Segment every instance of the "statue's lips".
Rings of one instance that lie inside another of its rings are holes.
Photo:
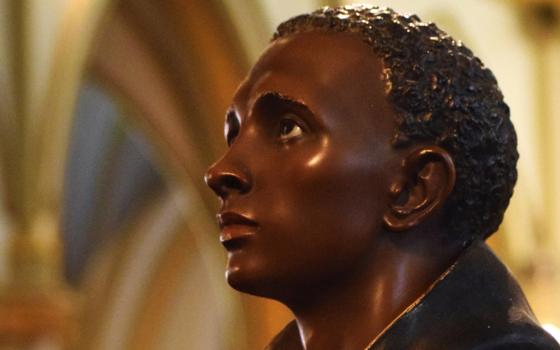
[[[217,215],[218,220],[221,231],[220,237],[220,241],[224,246],[228,250],[236,249],[241,241],[244,239],[254,235],[258,229],[258,224],[254,221],[240,214],[232,212],[225,212]]]

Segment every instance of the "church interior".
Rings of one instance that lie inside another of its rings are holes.
[[[270,40],[277,24],[290,17],[324,6],[338,6],[358,1],[325,0],[1,0],[0,5],[0,349],[166,350],[171,349],[261,349],[293,316],[279,303],[241,294],[231,289],[223,279],[225,254],[217,239],[218,228],[214,216],[218,203],[202,180],[205,170],[224,150],[223,117],[234,90]],[[540,322],[560,341],[560,80],[560,0],[466,0],[458,1],[424,0],[362,1],[420,15],[423,20],[432,21],[471,48],[494,72],[508,104],[518,137],[519,175],[514,194],[500,229],[488,242],[520,282]]]

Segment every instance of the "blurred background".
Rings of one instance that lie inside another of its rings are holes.
[[[222,132],[224,112],[238,83],[266,45],[277,24],[291,16],[327,5],[336,6],[351,1],[275,0],[0,0],[0,349],[226,349],[260,349],[291,318],[289,313],[277,303],[242,295],[230,289],[223,278],[224,252],[218,243],[214,214],[218,204],[202,181],[204,171],[225,149]],[[560,319],[560,137],[560,10],[560,0],[461,0],[386,0],[382,3],[362,1],[413,13],[435,23],[471,48],[495,73],[511,110],[519,138],[519,181],[503,225],[489,242],[522,284],[539,319],[552,332],[558,332]]]

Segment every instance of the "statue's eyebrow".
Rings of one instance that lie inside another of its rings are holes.
[[[309,113],[314,114],[312,110],[309,107],[304,101],[276,91],[267,91],[260,94],[256,97],[249,110],[249,115],[251,115],[257,107],[265,101],[280,103],[284,103],[297,108],[308,112]]]

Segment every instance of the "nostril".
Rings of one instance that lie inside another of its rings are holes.
[[[241,177],[234,174],[223,174],[221,177],[221,186],[224,192],[236,191],[242,193],[247,192],[249,188],[249,184],[246,180]]]
[[[225,172],[214,172],[210,171],[205,175],[205,180],[209,187],[220,197],[224,197],[233,192],[245,193],[249,191],[250,187],[249,181],[242,176],[235,173]]]
[[[242,187],[241,182],[237,177],[230,175],[225,175],[222,181],[222,185],[225,187],[233,189],[240,190]]]

